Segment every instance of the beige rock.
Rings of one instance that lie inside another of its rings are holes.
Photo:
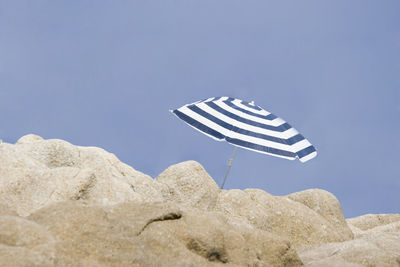
[[[312,247],[304,247],[297,250],[301,258],[306,266],[354,266],[351,264],[357,264],[361,266],[380,266],[384,267],[395,266],[400,266],[400,233],[378,233],[339,243],[330,243]]]
[[[117,159],[114,155],[99,148],[74,146],[67,142],[60,140],[44,140],[32,134],[21,138],[16,145],[4,144],[0,147],[0,191],[0,201],[22,216],[26,216],[46,205],[59,201],[63,201],[71,199],[82,199],[104,204],[113,204],[128,201],[144,202],[163,201],[161,190],[163,186],[156,182],[150,177],[135,170]]]
[[[45,140],[35,135],[26,135],[15,144],[1,143],[0,149],[0,266],[215,266],[298,266],[303,264],[298,255],[309,266],[400,266],[400,214],[367,215],[345,220],[338,200],[331,194],[323,190],[313,189],[295,193],[283,197],[271,195],[261,190],[252,189],[240,190],[221,190],[198,162],[188,161],[169,167],[154,180],[148,176],[119,161],[116,156],[99,148],[75,146],[62,140]],[[14,215],[27,216],[23,218]]]
[[[198,162],[192,161],[186,161],[169,167],[156,178],[156,181],[167,186],[163,191],[163,198],[168,201],[204,210],[211,210],[214,208],[217,198],[218,198],[219,188],[215,182]]]
[[[51,234],[41,226],[31,221],[15,216],[0,216],[0,266],[50,266],[54,265],[55,253],[55,249],[54,247],[55,241]]]
[[[2,203],[0,203],[0,216],[5,215],[17,216],[17,213],[9,208],[8,206]]]
[[[287,195],[288,198],[303,204],[316,212],[328,221],[334,227],[337,232],[341,232],[341,235],[349,239],[353,238],[353,234],[346,221],[340,204],[336,197],[334,195],[327,191],[319,189],[310,189]]]
[[[380,233],[378,232],[387,233],[400,233],[400,221],[394,221],[396,222],[386,224],[379,226],[373,228],[366,231],[365,230],[365,234],[374,233]]]
[[[272,234],[258,230],[251,230],[228,224],[225,217],[217,213],[183,210],[173,205],[159,204],[147,204],[125,203],[112,206],[101,206],[85,204],[79,201],[61,203],[56,203],[36,212],[28,218],[43,226],[60,241],[57,245],[56,264],[60,265],[81,263],[82,264],[110,265],[165,266],[210,266],[222,264],[227,264],[233,266],[298,266],[302,264],[289,242]]]
[[[372,234],[383,233],[400,233],[400,221],[396,221],[396,222],[385,224],[378,226],[372,228],[364,231],[354,226],[352,226],[353,233],[354,233],[357,238],[362,238],[366,236],[368,236]]]
[[[43,138],[37,135],[33,134],[30,134],[26,135],[22,137],[18,140],[16,144],[33,143],[31,142],[39,141],[43,140]]]
[[[315,244],[320,244],[328,242],[336,242],[348,240],[353,238],[353,234],[348,227],[346,231],[343,230],[344,226],[338,229],[336,221],[334,223],[308,207],[298,202],[285,197],[279,197],[273,196],[261,190],[255,189],[247,189],[243,191],[237,190],[221,191],[216,206],[216,210],[223,212],[233,223],[247,222],[256,228],[273,233],[289,239],[295,246]]]
[[[400,221],[400,214],[367,214],[365,215],[349,219],[347,219],[348,224],[350,224],[353,226],[365,231],[375,227],[395,222]]]

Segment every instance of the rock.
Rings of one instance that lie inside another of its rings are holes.
[[[400,221],[395,221],[397,222],[390,223],[375,227],[364,232],[363,234],[366,235],[372,233],[380,233],[378,232],[385,233],[399,233],[400,231]]]
[[[396,221],[394,222],[385,224],[368,229],[364,231],[350,224],[352,228],[352,230],[356,237],[360,238],[371,235],[371,234],[380,233],[400,233],[400,221]]]
[[[305,266],[380,266],[384,267],[395,266],[400,266],[400,233],[393,233],[389,234],[385,233],[376,233],[365,237],[347,241],[340,243],[330,243],[312,247],[304,247],[297,250]]]
[[[296,246],[315,244],[320,244],[328,242],[338,242],[348,240],[353,238],[353,234],[349,228],[342,230],[347,226],[341,225],[338,229],[336,220],[327,219],[323,216],[305,205],[286,197],[279,197],[273,196],[261,190],[253,189],[247,189],[243,191],[237,190],[222,191],[219,196],[216,207],[216,210],[223,212],[229,218],[231,218],[232,223],[247,222],[256,228],[279,235],[288,239]]]
[[[55,250],[55,241],[51,234],[43,227],[31,221],[15,216],[0,216],[0,266],[54,266]]]
[[[336,197],[334,195],[327,191],[319,189],[310,189],[287,195],[288,198],[300,203],[315,211],[329,222],[334,227],[337,232],[341,232],[341,235],[349,239],[353,239],[353,234],[346,221],[340,204]]]
[[[200,164],[191,160],[171,166],[154,179],[119,161],[116,156],[100,148],[75,146],[63,140],[47,140],[35,135],[23,136],[16,144],[1,143],[0,151],[0,266],[223,266],[301,266],[303,261],[307,266],[398,266],[400,262],[400,214],[367,215],[345,220],[340,204],[332,194],[324,190],[312,189],[283,196],[275,196],[258,189],[234,190],[221,190]]]
[[[302,264],[289,242],[275,235],[259,230],[250,231],[246,228],[230,225],[221,214],[208,212],[184,210],[172,204],[148,204],[124,203],[111,206],[103,206],[74,201],[62,203],[57,203],[42,209],[31,215],[29,219],[43,226],[59,240],[57,246],[56,265],[83,264],[89,263],[101,266],[117,265],[158,266],[210,266],[222,264],[227,264],[239,266],[247,265],[256,266],[298,266]]]
[[[200,164],[194,161],[186,161],[169,167],[156,178],[156,181],[162,184],[166,185],[166,187],[163,191],[163,196],[166,201],[185,205],[203,210],[212,210],[214,207],[218,198],[219,188],[215,182],[204,169]]]
[[[0,216],[6,215],[17,216],[17,213],[9,208],[8,206],[2,203],[0,203]]]
[[[30,134],[26,135],[22,137],[18,140],[16,144],[33,143],[31,142],[42,141],[43,139],[43,138],[37,135],[33,134]]]
[[[360,216],[355,218],[347,219],[347,222],[351,225],[360,229],[364,231],[367,230],[371,229],[375,227],[395,222],[400,221],[400,214],[365,214],[367,215]]]
[[[28,135],[20,139],[16,145],[4,144],[0,147],[0,193],[0,202],[5,203],[11,210],[15,210],[20,216],[26,216],[46,205],[59,201],[63,201],[71,199],[80,200],[86,200],[109,205],[127,201],[146,202],[163,201],[161,193],[162,185],[153,181],[151,177],[137,171],[118,160],[114,155],[99,148],[75,146],[62,140],[45,140],[33,135]]]

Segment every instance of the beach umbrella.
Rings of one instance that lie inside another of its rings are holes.
[[[251,102],[247,102],[239,99],[228,97],[213,97],[208,99],[185,105],[177,109],[171,110],[176,116],[192,127],[206,135],[218,141],[225,141],[235,146],[233,154],[231,158],[228,162],[228,168],[221,186],[222,189],[225,182],[238,147],[273,156],[293,160],[297,158],[303,163],[315,157],[317,153],[313,145],[302,135],[295,129],[285,121]]]

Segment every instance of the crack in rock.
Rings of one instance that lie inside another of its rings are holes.
[[[86,199],[88,198],[89,190],[94,187],[96,179],[96,178],[95,174],[91,174],[87,182],[81,187],[79,191],[73,198],[75,200]]]
[[[205,258],[210,261],[218,261],[222,263],[227,263],[228,261],[227,253],[224,247],[217,247],[211,246],[199,240],[193,239],[191,239],[187,244],[187,248],[197,254]]]
[[[138,237],[147,227],[147,226],[154,222],[160,221],[171,220],[176,220],[181,218],[183,216],[179,213],[171,212],[170,213],[164,214],[158,217],[152,219],[147,222],[144,226],[139,232],[137,235]]]

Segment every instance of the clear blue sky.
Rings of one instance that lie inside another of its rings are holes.
[[[304,164],[239,149],[225,188],[260,188],[277,196],[311,188],[321,188],[334,193],[341,202],[346,218],[367,213],[400,213],[400,169],[399,165],[400,135],[400,2],[396,0],[374,1],[365,0],[345,1],[241,1],[234,0],[128,1],[32,1],[0,0],[0,139],[12,143],[25,134],[34,133],[47,138],[60,138],[78,145],[99,146],[115,154],[123,161],[137,169],[154,177],[172,164],[187,160],[198,160],[220,185],[233,147],[228,144],[216,142],[187,126],[167,110],[211,96],[230,96],[252,101],[288,121],[315,145],[320,155]]]

